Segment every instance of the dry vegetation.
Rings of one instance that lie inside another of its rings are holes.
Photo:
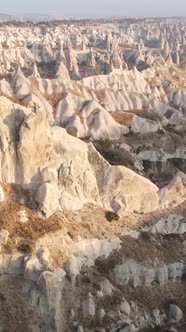
[[[46,219],[40,217],[37,212],[24,206],[23,206],[16,202],[17,192],[14,186],[7,185],[1,184],[5,192],[6,197],[5,201],[0,203],[0,228],[3,228],[9,231],[10,235],[10,238],[17,237],[23,238],[29,240],[35,240],[40,237],[46,234],[60,229],[61,227],[61,221],[57,217],[53,218],[53,217]],[[17,213],[22,210],[25,210],[28,217],[29,221],[25,223],[18,222],[18,217]]]
[[[123,112],[111,112],[108,114],[112,114],[111,115],[114,119],[114,120],[122,125],[127,125],[131,123],[133,117],[133,113]]]
[[[135,239],[127,236],[127,229],[140,230],[143,226],[153,224],[166,215],[176,212],[181,214],[186,217],[186,202],[175,210],[171,210],[155,212],[145,215],[134,213],[122,218],[118,220],[114,220],[110,223],[106,220],[104,208],[89,204],[85,205],[81,211],[60,211],[48,218],[43,217],[36,211],[17,203],[16,200],[23,198],[27,201],[29,200],[29,194],[18,186],[5,184],[1,184],[5,192],[6,200],[0,204],[0,228],[8,230],[10,235],[7,244],[4,249],[6,253],[11,253],[16,249],[32,251],[36,243],[45,244],[49,246],[52,259],[53,259],[53,266],[61,266],[66,258],[69,254],[67,244],[61,245],[61,239],[67,236],[74,242],[85,239],[89,240],[95,238],[101,239],[106,238],[110,235],[114,235],[119,236],[122,241],[122,246],[119,252],[111,254],[108,260],[101,261],[98,268],[101,273],[108,273],[108,269],[113,267],[124,259],[133,259],[137,261],[145,263],[148,258],[156,257],[163,262],[169,262],[178,261],[183,255],[183,244],[182,240],[176,237],[147,236],[143,233],[141,238]],[[29,221],[23,223],[19,222],[18,212],[25,210]]]
[[[59,102],[64,99],[67,95],[67,93],[58,93],[46,94],[46,92],[43,96],[50,104],[53,108],[56,108]]]

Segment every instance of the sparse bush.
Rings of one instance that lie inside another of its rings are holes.
[[[96,64],[95,71],[95,75],[101,75],[102,73],[101,69],[99,65],[100,64]]]
[[[33,249],[31,244],[21,244],[20,246],[19,244],[18,250],[26,254],[28,254],[32,252],[32,248]]]
[[[144,150],[145,150],[145,145],[139,145],[136,150],[136,154],[138,154]]]
[[[68,130],[67,128],[67,133],[72,136],[75,137],[77,137],[77,132],[76,132],[72,130]]]
[[[144,231],[142,232],[141,233],[141,237],[143,240],[147,240],[147,241],[151,240],[152,234],[148,232]]]
[[[100,139],[99,141],[99,144],[103,147],[108,149],[109,148],[112,146],[112,141],[108,138],[104,139]]]
[[[105,215],[105,218],[106,216],[107,221],[112,222],[114,219],[115,221],[119,220],[119,215],[115,212],[111,211],[107,211]]]

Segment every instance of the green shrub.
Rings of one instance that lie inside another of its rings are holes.
[[[108,149],[109,148],[112,146],[112,141],[108,138],[104,139],[100,139],[99,141],[99,144],[103,147]]]
[[[105,218],[106,216],[107,221],[112,222],[114,219],[115,221],[119,220],[119,215],[115,212],[111,211],[107,211],[105,215]]]
[[[18,250],[22,252],[27,254],[32,252],[32,246],[29,244],[21,244],[18,248]]]

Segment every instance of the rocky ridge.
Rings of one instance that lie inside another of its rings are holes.
[[[156,329],[184,331],[186,314],[185,285],[185,221],[186,179],[185,170],[186,148],[185,32],[185,23],[172,21],[152,22],[134,23],[116,21],[112,24],[77,25],[5,27],[1,28],[0,41],[0,259],[0,331],[69,331],[87,332],[91,331],[132,332]],[[17,289],[17,306],[14,299],[15,295],[14,288]]]

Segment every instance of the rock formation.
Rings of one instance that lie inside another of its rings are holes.
[[[184,20],[170,19],[151,19],[119,20],[115,19],[110,22],[102,20],[69,24],[33,25],[0,26],[0,313],[0,331],[98,332],[143,332],[158,328],[169,331],[183,332],[185,317],[185,288],[186,177],[186,103],[185,42],[186,26]]]

